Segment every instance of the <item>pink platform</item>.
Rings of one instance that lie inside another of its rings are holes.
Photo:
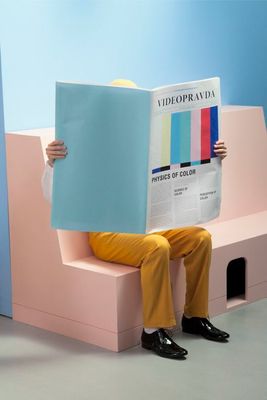
[[[43,197],[40,183],[45,161],[44,150],[47,143],[53,139],[53,129],[40,129],[30,131],[12,132],[7,134],[7,152],[12,275],[13,287],[13,316],[15,320],[26,323],[100,346],[115,351],[119,351],[139,343],[142,324],[141,299],[139,270],[131,267],[103,262],[93,256],[89,247],[87,234],[77,232],[55,231],[50,228],[50,207]],[[267,152],[267,139],[262,109],[258,107],[223,107],[222,122],[222,135],[229,149],[229,155],[223,163],[223,199],[221,217],[207,227],[213,236],[213,255],[210,282],[210,314],[214,315],[225,312],[232,307],[267,297],[267,270],[265,250],[267,245],[267,170],[264,162]],[[240,257],[246,258],[246,292],[244,297],[227,302],[226,295],[226,271],[229,261]],[[185,287],[184,280],[184,269],[173,262],[171,269],[175,308],[178,319],[183,309]],[[30,157],[24,156],[30,153]]]

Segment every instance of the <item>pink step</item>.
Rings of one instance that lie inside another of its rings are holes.
[[[50,207],[43,197],[40,183],[45,161],[44,150],[47,143],[53,139],[53,129],[39,129],[30,131],[13,132],[7,133],[7,152],[12,275],[13,289],[13,315],[15,320],[26,323],[115,351],[120,351],[138,343],[142,326],[141,296],[139,270],[128,266],[107,263],[95,258],[88,246],[88,234],[77,232],[55,231],[50,228]],[[258,107],[225,107],[222,116],[222,132],[229,149],[229,155],[223,164],[223,197],[221,217],[207,226],[213,236],[213,255],[210,282],[210,314],[214,315],[225,312],[231,307],[235,307],[267,296],[267,274],[265,250],[267,246],[267,170],[264,164],[267,147],[267,140],[262,109]],[[227,302],[226,295],[226,268],[231,259],[245,257],[247,265],[246,293],[244,299]],[[182,314],[185,293],[184,270],[181,265],[172,264],[171,269],[175,308],[178,317]],[[30,151],[31,157],[24,157]]]

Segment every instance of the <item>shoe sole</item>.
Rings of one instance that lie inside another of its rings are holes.
[[[197,333],[188,331],[183,329],[182,331],[185,333],[197,336],[200,336],[208,340],[222,343],[226,343],[228,342],[228,338],[221,337],[219,340],[219,338],[215,338],[209,337],[206,336],[201,333]]]
[[[186,355],[182,355],[174,357],[174,356],[172,357],[164,354],[158,353],[160,352],[155,351],[153,347],[142,343],[141,346],[143,348],[147,350],[153,351],[154,353],[163,358],[166,358],[176,360],[186,360]]]

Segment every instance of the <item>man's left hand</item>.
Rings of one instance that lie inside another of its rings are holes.
[[[214,150],[215,154],[223,160],[227,155],[227,149],[223,140],[219,140],[215,143],[214,148]]]

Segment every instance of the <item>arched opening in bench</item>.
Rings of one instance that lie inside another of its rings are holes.
[[[238,305],[246,301],[246,260],[243,256],[230,261],[227,267],[227,280],[226,278],[227,286],[227,308],[230,308],[236,305]]]

